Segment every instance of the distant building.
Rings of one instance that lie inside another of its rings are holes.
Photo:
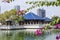
[[[45,11],[44,9],[38,9],[37,11],[37,15],[43,18],[44,17],[46,16]]]
[[[15,8],[18,12],[20,10],[20,6],[18,5],[16,5]]]

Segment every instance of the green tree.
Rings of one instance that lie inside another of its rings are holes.
[[[57,16],[53,16],[52,19],[53,21],[58,19],[60,17]]]
[[[4,13],[0,14],[0,22],[5,21],[5,20],[10,18],[10,16],[15,15],[16,15],[16,12],[18,12],[14,9],[13,9],[9,11],[5,11]]]
[[[52,23],[51,21],[50,25],[54,25],[58,23],[60,23],[60,17],[56,16],[53,16],[52,19]]]
[[[17,24],[19,21],[23,21],[24,20],[23,16],[25,12],[26,11],[21,11],[19,16],[18,17],[17,10],[13,9],[9,11],[6,11],[2,14],[0,14],[0,22],[2,22],[8,19],[15,21]]]

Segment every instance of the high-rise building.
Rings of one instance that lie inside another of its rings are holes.
[[[43,9],[38,9],[37,11],[37,15],[41,17],[45,17],[46,15],[45,14],[45,10]]]
[[[20,6],[18,5],[16,5],[15,8],[17,11],[20,10]]]

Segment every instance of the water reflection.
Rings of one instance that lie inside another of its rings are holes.
[[[5,31],[5,30],[2,31],[2,30],[0,30],[0,40],[43,40],[44,39],[44,40],[56,40],[56,36],[57,34],[52,33],[52,34],[49,35],[46,35],[41,37],[40,36],[37,36],[34,34],[34,32],[27,32],[23,30],[11,30],[11,31],[9,30],[8,31]],[[59,34],[59,33],[58,34]]]

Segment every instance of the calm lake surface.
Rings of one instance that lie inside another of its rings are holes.
[[[34,35],[34,32],[28,32],[26,33],[26,32],[24,32],[24,30],[11,30],[11,31],[10,30],[6,30],[6,31],[5,30],[0,30],[0,40],[56,40],[56,36],[57,34],[52,33],[52,34],[49,35],[46,35],[41,37],[40,36],[36,36]],[[33,33],[31,34],[31,33]],[[58,34],[59,34],[59,33]]]

